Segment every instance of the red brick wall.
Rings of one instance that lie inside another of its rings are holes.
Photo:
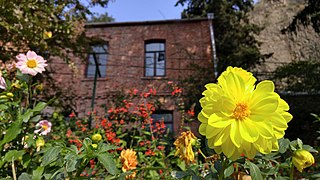
[[[95,24],[88,25],[86,28],[88,36],[96,36],[108,42],[108,53],[109,51],[107,66],[107,77],[98,79],[96,92],[95,107],[99,110],[99,106],[107,103],[107,99],[114,93],[119,90],[127,90],[133,87],[141,91],[149,87],[155,87],[160,95],[167,95],[171,92],[165,92],[165,87],[168,81],[178,82],[193,73],[194,69],[188,66],[193,63],[204,65],[211,63],[212,56],[211,51],[209,24],[207,20],[203,19],[197,20],[176,20],[123,23]],[[72,75],[67,65],[62,62],[51,65],[51,71],[54,71],[53,75],[56,80],[57,84],[65,89],[68,94],[76,96],[74,103],[77,112],[81,115],[91,110],[91,102],[93,83],[93,78],[89,79],[85,77],[85,73],[86,67],[85,60],[76,59],[76,65],[78,73]],[[145,41],[152,39],[164,39],[166,43],[166,76],[154,78],[148,77],[144,77],[144,55]],[[164,107],[168,110],[175,110],[174,104],[170,100],[170,96],[166,96],[169,100]],[[177,123],[180,117],[176,110],[174,113],[174,119]],[[175,128],[177,128],[178,124],[175,124]]]

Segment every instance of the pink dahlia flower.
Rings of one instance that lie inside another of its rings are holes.
[[[46,61],[43,57],[38,55],[33,51],[28,51],[26,55],[22,54],[20,54],[17,56],[16,57],[18,61],[16,64],[16,67],[24,74],[29,74],[33,76],[34,76],[38,73],[43,73],[41,72],[45,71],[45,67],[47,66]]]

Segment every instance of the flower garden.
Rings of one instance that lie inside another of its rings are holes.
[[[159,102],[156,97],[157,93],[155,89],[144,92],[134,89],[117,101],[116,106],[107,110],[107,116],[100,117],[96,112],[88,112],[86,117],[78,118],[72,112],[68,118],[57,112],[47,115],[43,112],[50,102],[45,102],[38,99],[38,93],[43,88],[38,78],[47,66],[46,60],[31,50],[25,54],[17,54],[15,63],[2,69],[0,80],[0,133],[0,178],[5,179],[139,179],[281,179],[299,179],[303,178],[314,179],[320,178],[318,163],[319,157],[317,150],[311,146],[304,144],[300,139],[292,140],[284,138],[289,122],[293,119],[289,111],[289,106],[275,91],[274,82],[266,80],[258,83],[255,77],[251,73],[237,67],[228,67],[219,77],[217,83],[207,84],[200,100],[201,112],[197,114],[190,110],[184,108],[181,98],[183,92],[181,88],[171,82],[167,86],[172,89],[172,97],[176,100],[183,117],[180,129],[181,134],[173,139],[164,122],[154,122],[151,116]],[[200,121],[199,132],[203,137],[196,137],[186,122],[193,121]]]

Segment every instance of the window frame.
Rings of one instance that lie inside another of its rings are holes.
[[[98,65],[99,70],[100,70],[100,77],[99,74],[97,78],[106,78],[107,76],[107,65],[109,56],[108,55],[108,43],[104,43],[102,44],[94,44],[90,45],[91,51],[87,54],[87,58],[85,72],[85,78],[90,79],[94,78],[95,76],[96,71],[95,66],[97,65],[93,64],[89,64],[92,62],[90,60],[94,53],[95,53],[99,64]],[[101,63],[99,60],[99,56],[102,56],[100,55],[105,55],[106,59],[105,62]],[[94,49],[95,47],[99,47],[105,51],[103,52],[95,51]],[[90,69],[89,68],[93,66],[94,68],[95,69],[90,71],[93,71],[94,73],[89,75]],[[102,68],[101,70],[101,67],[105,67],[106,68]],[[105,71],[102,71],[103,70]]]
[[[167,59],[166,54],[166,40],[164,39],[152,39],[150,40],[145,40],[144,47],[144,77],[165,77],[166,75],[166,63]],[[149,53],[153,53],[153,75],[147,75],[147,68],[151,68],[149,67],[147,67],[147,54]],[[159,75],[159,74],[158,70],[162,68],[157,68],[157,62],[159,58],[159,56],[157,59],[157,54],[161,55],[159,54],[162,53],[164,54],[164,57],[163,62],[164,60],[163,69],[163,74]],[[162,49],[164,50],[149,50],[148,51],[147,46],[151,44],[162,44],[164,48]]]
[[[170,133],[174,133],[174,112],[170,110],[158,110],[154,111],[151,115],[152,120],[153,118],[153,124],[155,124],[155,123],[160,121],[162,119],[158,119],[156,120],[153,115],[165,115],[170,114],[171,116],[171,120],[167,121],[164,119],[163,118],[164,122],[164,123],[166,126],[166,131],[169,128],[169,132]],[[166,125],[170,124],[172,128],[170,128],[168,126]]]

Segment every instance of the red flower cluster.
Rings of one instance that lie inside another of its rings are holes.
[[[83,124],[82,124],[81,120],[77,120],[76,123],[78,129],[81,129],[82,132],[85,132],[87,129],[87,125]]]

